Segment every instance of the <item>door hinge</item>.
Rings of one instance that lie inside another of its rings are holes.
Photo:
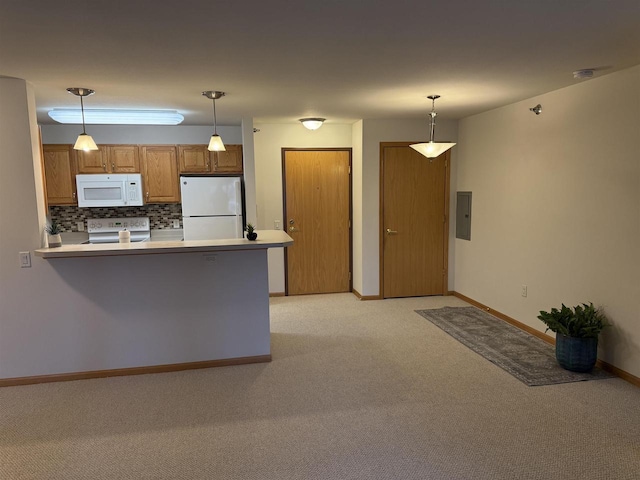
[[[444,276],[446,272],[447,271],[443,269],[442,274]]]
[[[350,176],[351,172],[351,166],[348,166],[348,173]]]
[[[350,271],[348,275],[349,275],[349,280],[351,280],[352,274]]]
[[[448,167],[448,160],[445,160],[445,168]]]
[[[351,220],[349,220],[348,223],[348,228],[351,229]]]

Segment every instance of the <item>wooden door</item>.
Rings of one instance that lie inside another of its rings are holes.
[[[77,173],[84,174],[107,173],[109,170],[107,160],[107,150],[104,146],[100,146],[98,150],[90,151],[76,150],[77,162]]]
[[[173,146],[141,146],[140,154],[142,166],[143,182],[146,203],[176,203],[180,201],[179,179],[176,155],[176,148]]]
[[[226,151],[220,152],[211,152],[211,159],[213,163],[213,172],[218,173],[243,173],[243,156],[242,145],[225,145]]]
[[[111,172],[116,173],[140,173],[139,148],[135,145],[111,145],[107,147],[107,154],[108,166]]]
[[[381,235],[383,256],[381,278],[383,298],[435,295],[443,295],[446,291],[447,277],[446,266],[448,221],[447,217],[448,199],[448,152],[431,161],[404,144],[381,144]]]
[[[74,152],[72,145],[43,145],[42,150],[43,154],[44,174],[46,186],[47,202],[48,205],[73,205],[77,204],[75,179]]]
[[[350,269],[351,261],[350,212],[351,208],[350,172],[351,150],[283,150],[283,161],[285,200],[285,228],[294,240],[294,244],[286,249],[286,287],[288,295],[340,292],[351,291]]]
[[[178,145],[178,159],[180,171],[182,173],[210,173],[211,171],[210,153],[208,150],[206,145]]]

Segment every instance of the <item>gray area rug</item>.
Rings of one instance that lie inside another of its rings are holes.
[[[555,347],[542,340],[510,324],[474,307],[445,307],[440,309],[416,310],[416,312],[469,348],[506,371],[529,386],[547,385],[610,378],[612,375],[598,368],[589,373],[579,373],[566,370],[558,365],[555,358]]]

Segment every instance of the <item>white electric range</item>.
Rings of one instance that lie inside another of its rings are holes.
[[[150,240],[150,222],[148,217],[129,217],[125,218],[87,219],[87,230],[89,234],[89,243],[119,243],[119,232],[126,229],[130,232],[130,242],[141,242]]]

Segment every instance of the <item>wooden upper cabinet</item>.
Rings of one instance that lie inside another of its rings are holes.
[[[213,168],[212,169],[213,173],[243,173],[243,158],[242,145],[225,145],[226,151],[220,152],[209,152]]]
[[[91,151],[76,150],[77,166],[77,173],[84,174],[108,173],[107,152],[106,146],[100,146],[99,150]]]
[[[48,205],[77,205],[75,177],[75,157],[72,145],[42,145],[45,181]]]
[[[211,164],[209,152],[206,145],[178,145],[178,160],[180,173],[211,173]]]
[[[140,173],[140,166],[138,148],[136,145],[101,145],[97,151],[90,151],[86,152],[81,150],[76,152],[77,162],[77,173],[86,174],[113,173]]]
[[[139,150],[137,145],[109,145],[107,148],[107,159],[108,167],[112,173],[140,173],[140,169]]]
[[[176,203],[180,201],[179,177],[175,146],[140,146],[140,158],[142,169],[144,194],[146,203]]]

